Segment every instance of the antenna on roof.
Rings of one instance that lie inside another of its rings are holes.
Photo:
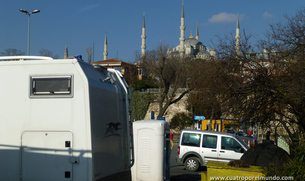
[[[92,62],[94,62],[94,53],[95,45],[93,41],[93,49],[92,58]]]

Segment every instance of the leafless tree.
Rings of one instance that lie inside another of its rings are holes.
[[[219,70],[220,61],[209,60],[195,59],[190,62],[189,69],[192,70],[188,72],[191,79],[189,85],[193,90],[190,94],[188,99],[188,103],[189,107],[193,113],[193,114],[198,115],[203,115],[207,118],[211,119],[215,118],[218,119],[222,116],[221,103],[221,97],[223,89],[222,88],[222,83],[218,76],[222,73]]]
[[[189,77],[191,77],[190,85],[193,89],[188,100],[189,104],[188,104],[194,115],[203,115],[207,118],[212,119],[218,119],[230,116],[235,117],[236,113],[232,107],[232,103],[234,105],[239,102],[238,95],[240,99],[244,99],[243,94],[240,96],[238,87],[243,87],[244,77],[242,74],[243,70],[243,66],[247,61],[247,56],[253,48],[249,42],[252,35],[247,35],[244,30],[240,43],[240,52],[237,54],[235,47],[236,44],[235,39],[235,35],[232,33],[222,36],[218,36],[218,43],[213,43],[218,56],[211,58],[205,60],[201,59],[195,59],[190,62],[189,69]]]
[[[47,49],[42,49],[38,51],[38,52],[40,56],[44,56],[51,57],[55,59],[58,59],[60,57],[57,55],[53,55],[53,52]]]
[[[182,99],[190,90],[187,89],[180,93],[177,92],[178,88],[186,87],[187,71],[187,62],[190,60],[187,58],[182,58],[174,56],[167,54],[168,47],[163,46],[159,46],[161,47],[146,53],[145,59],[142,60],[142,64],[148,76],[154,79],[158,82],[160,89],[162,90],[158,96],[159,112],[157,117],[162,117],[165,113],[168,107]]]
[[[277,74],[275,86],[276,87],[275,92],[279,99],[278,104],[279,104],[277,113],[281,119],[280,120],[282,125],[287,127],[286,130],[291,136],[304,138],[305,128],[305,87],[305,53],[304,55],[305,47],[305,8],[303,8],[297,12],[295,16],[290,17],[285,14],[286,21],[272,25],[271,25],[267,35],[273,41],[270,41],[269,46],[279,54],[274,57],[272,57],[275,63],[273,74]],[[296,127],[292,125],[298,125]]]
[[[25,53],[19,50],[11,48],[5,50],[3,50],[5,51],[0,53],[2,57],[3,56],[12,56],[25,55]]]
[[[209,83],[204,84],[207,89],[211,89],[218,101],[221,112],[251,121],[266,127],[276,123],[276,127],[282,126],[289,135],[291,139],[300,138],[304,138],[305,122],[305,78],[305,56],[304,52],[305,44],[305,20],[304,18],[305,12],[304,8],[293,17],[286,16],[286,22],[277,23],[270,26],[266,39],[258,41],[256,50],[260,49],[260,52],[254,50],[250,45],[244,44],[245,51],[238,55],[234,56],[234,43],[226,42],[224,38],[220,43],[219,49],[216,49],[219,53],[217,58],[220,64],[214,64],[214,71],[209,71],[208,76],[215,75],[212,79],[205,78]],[[218,87],[224,91],[219,91],[212,83],[218,81]]]

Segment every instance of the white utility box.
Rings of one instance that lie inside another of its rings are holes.
[[[144,120],[140,121],[133,122],[134,144],[135,162],[132,168],[132,181],[157,181],[170,180],[170,155],[171,151],[170,146],[170,128],[169,124],[165,121],[161,120]]]

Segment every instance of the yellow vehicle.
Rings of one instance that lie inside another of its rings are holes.
[[[239,131],[239,127],[240,125],[239,120],[235,119],[223,119],[217,120],[203,119],[201,123],[201,130],[208,130],[222,132],[229,132],[230,130]]]

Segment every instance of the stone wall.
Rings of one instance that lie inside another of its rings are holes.
[[[166,111],[164,116],[166,121],[170,123],[171,119],[175,116],[175,114],[182,112],[186,113],[186,102],[188,95],[185,95],[181,100],[174,104],[170,105],[168,109]],[[151,119],[151,112],[154,111],[155,113],[155,119],[157,119],[157,117],[159,110],[159,104],[156,102],[152,102],[154,103],[151,103],[148,109],[144,119],[147,120],[147,119]]]

